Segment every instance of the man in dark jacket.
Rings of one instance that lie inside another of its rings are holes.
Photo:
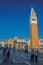
[[[7,57],[9,61],[10,54],[10,50],[7,51]]]
[[[32,49],[31,52],[31,61],[35,62],[34,61],[34,49]]]

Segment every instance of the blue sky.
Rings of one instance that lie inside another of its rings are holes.
[[[9,38],[13,38],[17,36],[20,37],[27,39],[26,40],[30,39],[30,15],[31,7],[33,7],[36,13],[38,21],[38,36],[40,40],[40,38],[43,39],[43,0],[0,0],[0,40],[4,40]]]

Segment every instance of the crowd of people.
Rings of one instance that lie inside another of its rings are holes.
[[[33,61],[37,62],[38,60],[39,51],[35,49],[31,49],[31,62],[35,62]],[[3,59],[4,61],[8,61],[11,54],[9,49],[8,48],[4,48],[3,51]],[[25,53],[28,53],[28,48],[26,46],[25,51]],[[14,51],[15,53],[15,48]]]

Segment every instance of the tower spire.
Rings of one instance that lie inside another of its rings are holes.
[[[32,17],[36,17],[36,14],[32,6],[31,11],[31,15]]]
[[[37,17],[35,12],[32,6],[31,10],[30,19],[30,23],[37,23]]]

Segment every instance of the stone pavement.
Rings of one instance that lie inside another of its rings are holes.
[[[43,54],[42,52],[39,56],[37,64],[36,62],[31,62],[30,59],[30,51],[27,53],[26,53],[23,51],[17,51],[15,52],[11,51],[10,61],[6,63],[4,62],[0,63],[0,65],[43,65]],[[3,59],[2,54],[2,50],[0,53],[0,60]],[[13,60],[13,63],[11,63],[11,60]]]

